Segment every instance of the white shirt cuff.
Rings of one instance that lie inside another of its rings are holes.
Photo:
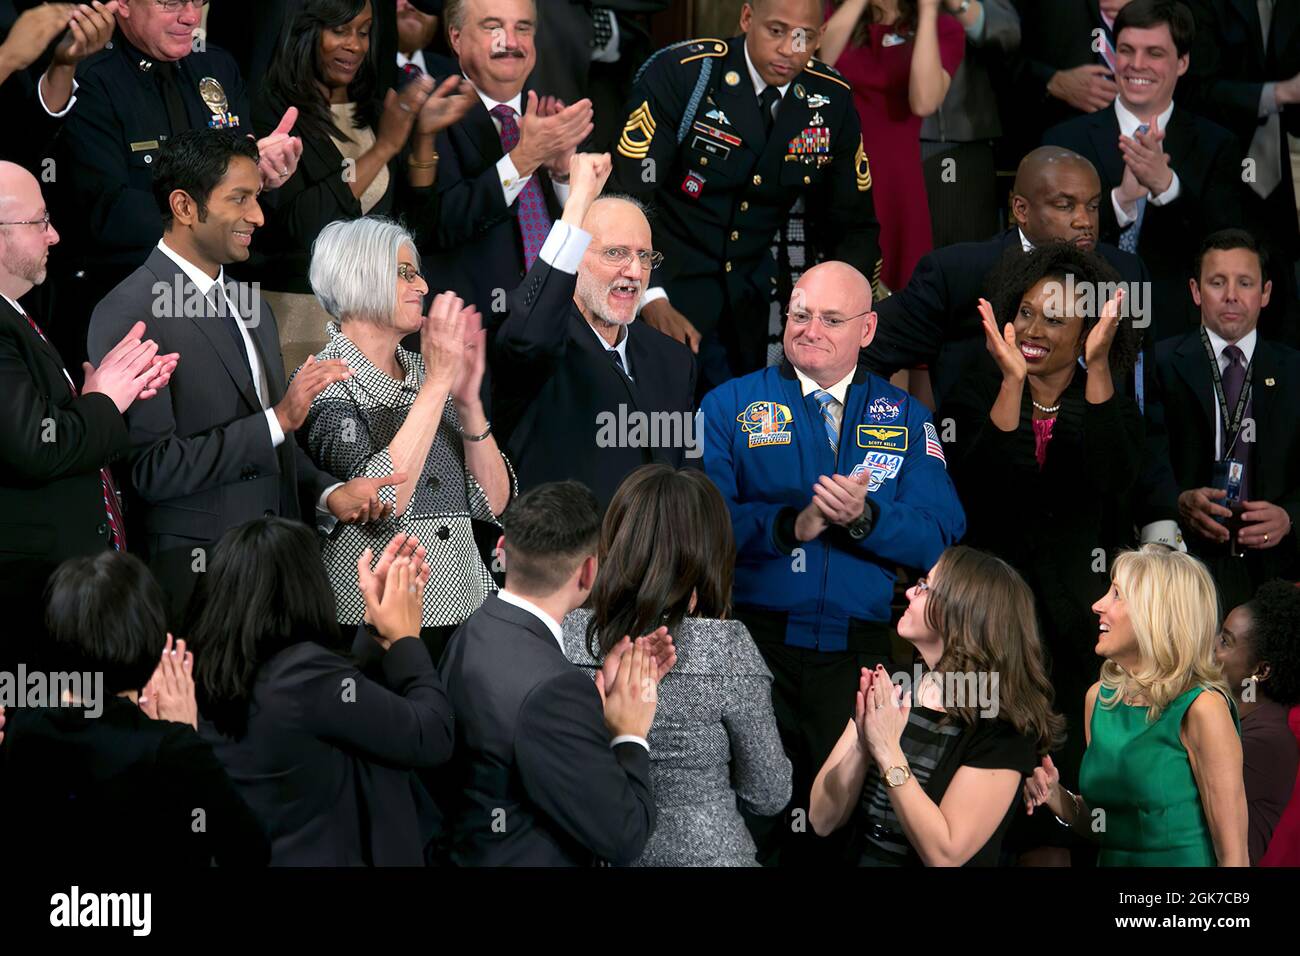
[[[506,205],[510,206],[518,197],[528,182],[530,176],[521,176],[508,153],[497,162],[496,166],[502,187]]]
[[[327,501],[330,495],[345,483],[337,482],[324,489],[317,504],[316,515],[318,529],[327,534],[331,533],[339,520],[328,510]]]
[[[1122,229],[1133,223],[1136,217],[1127,215],[1124,211],[1117,195],[1118,191],[1118,186],[1112,190],[1111,195],[1112,207],[1115,214],[1118,226]]]
[[[76,101],[76,92],[79,85],[74,76],[72,87],[72,93],[66,106],[60,111],[56,112],[51,110],[44,99],[43,90],[45,76],[43,73],[37,85],[38,100],[43,110],[50,116],[54,118],[60,118],[67,115],[72,109]]]
[[[661,299],[667,301],[668,296],[665,290],[662,286],[655,286],[647,289],[642,302],[642,309],[647,304]]]
[[[1276,100],[1276,82],[1270,82],[1264,84],[1261,91],[1260,101],[1258,111],[1258,117],[1264,117],[1274,113],[1281,112]]]
[[[556,220],[553,225],[539,253],[539,257],[553,268],[568,274],[577,274],[580,263],[592,238],[591,234],[562,220]]]
[[[648,753],[650,749],[646,739],[637,735],[620,735],[613,738],[610,745],[611,749],[623,743],[632,742],[640,744]]]
[[[552,179],[551,182],[558,204],[562,208],[566,205],[570,194],[571,184],[567,183],[560,183]]]
[[[269,428],[273,447],[279,447],[285,440],[285,435],[278,421],[274,408],[267,408],[265,413]]]
[[[1140,530],[1140,544],[1157,543],[1162,544],[1183,552],[1188,551],[1187,546],[1177,522],[1173,520],[1166,519],[1149,523]]]
[[[1180,181],[1177,173],[1173,171],[1170,186],[1165,191],[1158,195],[1151,197],[1150,201],[1153,205],[1160,206],[1173,202],[1180,196]]]

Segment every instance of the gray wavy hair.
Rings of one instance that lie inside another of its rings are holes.
[[[314,293],[324,309],[340,322],[345,318],[369,321],[379,324],[390,324],[397,307],[396,279],[399,258],[404,247],[409,247],[413,253],[415,268],[420,269],[419,255],[411,234],[399,224],[387,218],[368,216],[353,220],[331,222],[323,228],[313,244],[308,278]]]

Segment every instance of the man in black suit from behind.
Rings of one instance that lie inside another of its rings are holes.
[[[1088,158],[1101,175],[1103,197],[1100,212],[1101,237],[1129,252],[1136,252],[1150,269],[1161,309],[1157,313],[1149,335],[1155,341],[1182,334],[1199,326],[1199,314],[1187,291],[1190,265],[1201,237],[1220,229],[1243,225],[1240,152],[1230,132],[1173,102],[1177,79],[1187,71],[1196,26],[1185,6],[1176,0],[1132,0],[1114,20],[1119,93],[1112,107],[1057,125],[1045,133],[1044,143],[1068,148]]]
[[[163,345],[185,355],[185,367],[153,402],[133,408],[127,416],[132,448],[128,488],[134,503],[131,526],[169,601],[169,614],[179,617],[213,544],[228,530],[256,517],[275,515],[323,522],[380,519],[387,508],[379,502],[378,488],[404,479],[355,478],[345,484],[316,469],[294,437],[315,395],[349,373],[340,360],[317,363],[312,356],[286,387],[276,319],[253,285],[226,281],[224,266],[247,259],[253,233],[264,221],[257,198],[262,186],[256,146],[251,140],[220,130],[189,130],[169,139],[155,167],[153,194],[164,222],[164,235],[145,261],[98,304],[90,318],[88,353],[97,358],[138,318]]]
[[[178,356],[159,354],[156,342],[143,339],[144,323],[127,323],[125,336],[111,345],[97,368],[85,366],[85,387],[75,390],[60,357],[37,322],[19,305],[18,299],[45,280],[49,247],[59,241],[35,177],[18,165],[0,161],[0,390],[8,407],[0,420],[0,599],[8,622],[0,637],[0,670],[9,670],[20,660],[34,663],[43,627],[43,588],[56,566],[64,560],[128,545],[121,519],[121,503],[107,466],[128,451],[128,431],[123,415],[137,400],[152,398],[166,386]]]
[[[506,586],[490,598],[454,633],[439,667],[456,715],[456,751],[449,772],[456,794],[449,812],[452,863],[465,866],[584,866],[600,860],[627,865],[639,856],[656,824],[647,738],[655,714],[658,680],[671,664],[671,643],[662,661],[656,661],[652,639],[639,637],[631,647],[617,648],[595,680],[564,657],[561,621],[587,600],[596,577],[600,517],[593,494],[575,481],[545,484],[518,497],[504,516],[505,535],[498,541],[506,562]]]
[[[539,99],[533,91],[524,92],[535,62],[536,7],[532,0],[449,0],[444,11],[449,40],[459,59],[460,67],[475,89],[478,101],[461,121],[438,134],[440,210],[435,249],[427,258],[431,286],[449,289],[480,308],[491,330],[504,305],[504,295],[516,287],[533,263],[550,226],[567,200],[568,161],[593,128],[591,102],[585,99],[562,108],[551,98]]]
[[[932,251],[920,260],[907,285],[879,303],[876,337],[859,361],[873,372],[888,377],[899,370],[928,364],[936,408],[985,351],[977,308],[979,298],[991,296],[991,278],[1005,256],[1052,241],[1067,242],[1105,258],[1127,285],[1135,325],[1147,328],[1163,305],[1152,301],[1150,276],[1140,257],[1097,240],[1102,192],[1097,172],[1088,160],[1068,149],[1044,145],[1025,155],[1018,168],[1010,206],[1017,225],[990,240],[955,244]],[[1136,501],[1134,518],[1142,528],[1142,539],[1178,546],[1176,495],[1162,419],[1149,393],[1152,370],[1151,346],[1146,345],[1138,373],[1115,387],[1137,398],[1144,411],[1147,429],[1141,500]]]
[[[677,467],[700,456],[694,432],[695,359],[689,348],[636,318],[656,260],[649,223],[637,201],[619,197],[597,198],[612,168],[609,154],[583,154],[573,158],[572,191],[562,217],[553,227],[541,254],[521,285],[508,296],[508,312],[494,338],[494,413],[522,490],[553,480],[576,479],[586,483],[604,508],[628,472],[656,460]]]
[[[1257,335],[1259,314],[1271,295],[1267,256],[1255,238],[1243,230],[1223,230],[1204,239],[1191,290],[1201,310],[1202,328],[1159,345],[1156,356],[1158,386],[1169,432],[1172,464],[1180,491],[1179,502],[1192,553],[1204,560],[1219,584],[1221,606],[1228,609],[1250,599],[1259,585],[1275,576],[1295,581],[1300,575],[1300,554],[1293,524],[1300,519],[1300,431],[1296,427],[1296,410],[1300,408],[1300,352]],[[1242,556],[1232,556],[1228,522],[1232,517],[1223,484],[1215,478],[1216,462],[1230,460],[1244,464],[1238,546]]]

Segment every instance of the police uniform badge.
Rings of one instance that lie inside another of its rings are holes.
[[[239,118],[229,111],[229,103],[225,92],[219,81],[212,77],[205,77],[200,80],[198,88],[201,97],[213,115],[208,124],[210,128],[231,128],[239,125]]]
[[[656,124],[646,100],[629,115],[619,140],[617,150],[619,154],[631,159],[645,159],[649,152],[656,128]]]
[[[769,401],[757,401],[750,404],[736,419],[741,425],[741,430],[748,436],[748,447],[752,448],[775,445],[789,445],[793,437],[788,429],[793,417],[789,406]]]

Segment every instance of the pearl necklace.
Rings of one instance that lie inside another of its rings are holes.
[[[1035,401],[1031,400],[1034,408],[1045,414],[1054,414],[1060,411],[1061,405],[1059,404],[1052,406],[1045,406]]]

